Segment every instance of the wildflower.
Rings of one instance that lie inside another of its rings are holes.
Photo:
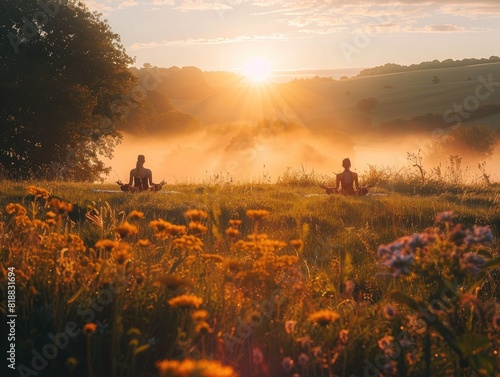
[[[187,359],[180,362],[173,360],[165,360],[157,361],[155,364],[161,376],[195,377],[193,376],[202,377],[237,377],[237,375],[231,366],[224,366],[217,361],[205,360],[196,360]]]
[[[387,319],[392,320],[396,317],[397,313],[396,309],[390,305],[386,305],[384,308],[384,315]]]
[[[231,227],[226,229],[226,235],[231,238],[235,238],[240,235],[240,233],[238,229]]]
[[[132,210],[128,216],[128,218],[131,220],[139,220],[143,218],[144,218],[144,213],[136,210]]]
[[[180,365],[180,361],[170,360],[162,360],[160,361],[156,361],[155,365],[159,371],[161,377],[162,376],[166,376],[168,371],[169,372],[168,376],[177,371]]]
[[[291,240],[290,243],[291,246],[298,250],[302,248],[303,246],[303,241],[301,239],[297,239],[295,240]]]
[[[184,226],[175,225],[171,223],[161,219],[160,219],[150,221],[149,226],[153,228],[156,231],[155,236],[156,237],[163,240],[169,237],[175,237],[186,233],[186,227]]]
[[[130,245],[126,243],[118,243],[118,244],[113,250],[113,257],[119,266],[120,265],[124,265],[126,261],[132,257],[132,253],[130,251]]]
[[[172,274],[164,274],[166,275],[161,275],[156,277],[154,280],[154,284],[157,285],[161,285],[165,286],[169,289],[173,290],[183,286],[191,286],[192,284],[189,280],[176,276],[178,275]]]
[[[302,348],[305,348],[309,346],[313,343],[313,341],[310,336],[306,334],[305,336],[297,338],[296,341],[300,344]]]
[[[417,364],[419,360],[418,359],[417,353],[415,349],[406,353],[406,359],[408,363],[409,366],[412,366]]]
[[[414,333],[421,334],[425,333],[425,332],[427,328],[427,323],[421,318],[417,315],[407,315],[408,323],[407,321],[407,326],[410,333]]]
[[[65,364],[69,370],[75,370],[78,364],[79,364],[78,359],[77,359],[74,357],[68,357],[65,363]]]
[[[468,244],[474,244],[487,246],[491,246],[493,242],[493,233],[491,227],[487,226],[480,226],[474,225],[473,230],[468,230],[464,241]]]
[[[336,321],[340,319],[340,315],[336,312],[331,310],[325,309],[324,309],[311,314],[308,318],[308,321],[313,322],[315,322],[323,326],[325,326]]]
[[[461,265],[462,269],[469,272],[473,275],[477,275],[485,264],[486,262],[483,257],[477,254],[473,253],[465,253],[461,261]]]
[[[252,360],[253,364],[258,365],[259,365],[263,363],[264,359],[262,352],[259,347],[254,347],[252,350]]]
[[[139,340],[135,338],[129,341],[129,346],[133,348],[136,348],[139,344]]]
[[[115,228],[115,232],[123,239],[130,235],[134,234],[138,234],[138,227],[132,224],[127,221],[125,221],[117,227]]]
[[[118,246],[120,244],[116,241],[115,241],[108,239],[101,239],[96,242],[95,247],[104,249],[109,252],[110,251],[114,248]]]
[[[15,203],[9,203],[6,207],[6,212],[9,214],[15,214],[20,216],[24,216],[27,214],[27,210],[22,205]]]
[[[26,187],[27,192],[32,195],[36,197],[36,198],[41,197],[45,199],[47,199],[49,196],[50,195],[48,191],[42,188],[36,187],[32,185],[33,186],[30,186]]]
[[[354,290],[356,286],[355,282],[351,279],[348,279],[345,284],[345,293],[350,296],[352,296],[354,292]]]
[[[346,344],[347,344],[349,337],[349,330],[345,329],[341,329],[339,333],[339,339],[341,343]]]
[[[455,213],[452,211],[446,211],[439,213],[436,217],[436,221],[439,222],[452,223],[453,221],[456,217]]]
[[[246,215],[252,218],[256,221],[259,221],[268,216],[269,216],[269,211],[265,210],[247,210],[246,213]]]
[[[500,331],[500,314],[494,314],[492,322],[494,330],[499,331]]]
[[[386,335],[377,341],[378,345],[380,349],[384,351],[384,355],[385,354],[390,357],[394,356],[395,352],[397,351],[395,348],[393,342],[394,344],[395,339],[394,337],[389,335]]]
[[[459,246],[463,245],[467,236],[467,231],[463,228],[462,224],[457,224],[452,230],[449,235],[449,240],[456,245]]]
[[[208,318],[209,314],[208,311],[204,310],[195,310],[191,315],[192,320],[195,322],[199,322],[204,321]]]
[[[207,227],[200,223],[199,222],[191,221],[189,224],[189,230],[195,234],[199,234],[204,233],[209,229]]]
[[[51,219],[55,219],[57,216],[57,214],[52,211],[48,211],[46,214],[46,218]]]
[[[196,325],[195,328],[196,333],[202,335],[206,335],[213,332],[213,330],[210,326],[206,321],[202,321]]]
[[[147,239],[140,239],[136,242],[136,246],[143,247],[147,247],[151,246],[151,242]]]
[[[168,303],[170,306],[178,308],[199,308],[199,306],[203,303],[203,299],[200,297],[193,295],[185,294],[187,295],[183,295],[175,297],[169,300]]]
[[[56,197],[52,197],[49,201],[49,204],[52,209],[57,213],[68,213],[73,211],[73,204],[61,199]]]
[[[141,336],[141,330],[137,328],[133,327],[129,329],[127,333],[128,336],[138,338]]]
[[[285,322],[285,330],[287,334],[291,334],[295,332],[295,328],[297,321],[291,320],[289,320]]]
[[[377,342],[380,349],[384,350],[388,347],[389,347],[392,342],[394,341],[394,337],[387,335],[385,335],[385,336],[378,340],[378,342]]]
[[[230,221],[229,219],[229,225],[230,223],[231,227],[236,228],[243,223],[241,222],[243,221],[235,219],[231,219]]]
[[[293,359],[292,359],[289,357],[285,357],[282,361],[282,365],[283,369],[285,372],[289,372],[292,370],[294,363]]]
[[[97,326],[95,323],[91,322],[85,324],[82,331],[84,335],[89,336],[90,336],[96,331],[97,327]]]
[[[199,222],[203,220],[208,218],[208,213],[202,210],[194,209],[190,210],[187,210],[184,214],[184,216],[188,218],[193,222]]]
[[[298,364],[302,366],[306,366],[309,361],[309,357],[304,353],[300,353],[297,359]]]
[[[410,275],[410,268],[415,258],[414,254],[405,254],[398,252],[393,254],[391,258],[382,264],[383,265],[392,269],[394,278],[400,275]]]

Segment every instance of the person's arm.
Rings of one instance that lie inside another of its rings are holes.
[[[155,186],[154,182],[153,184],[152,175],[152,171],[149,169],[147,169],[146,172],[149,184],[149,186]]]
[[[133,169],[130,171],[129,186],[131,186],[133,184],[134,172],[135,169]]]
[[[335,190],[338,191],[339,189],[340,184],[341,180],[340,174],[337,174],[336,177],[336,185]]]
[[[353,173],[354,177],[354,182],[356,190],[360,189],[359,188],[358,175],[357,173]]]

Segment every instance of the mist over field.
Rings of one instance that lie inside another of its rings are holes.
[[[146,92],[151,107],[135,108],[127,121],[118,128],[124,133],[123,143],[116,148],[115,157],[110,163],[114,171],[109,178],[126,180],[138,154],[146,154],[146,164],[154,173],[155,180],[165,179],[169,182],[251,181],[276,182],[288,169],[329,177],[341,171],[341,159],[350,157],[354,170],[361,174],[373,166],[409,171],[413,169],[407,154],[419,155],[422,166],[430,173],[439,171],[444,175],[451,167],[450,156],[457,156],[464,179],[472,182],[481,176],[477,165],[486,161],[486,170],[494,180],[498,177],[498,143],[500,111],[497,77],[500,77],[500,63],[495,62],[455,67],[384,73],[368,69],[353,77],[338,79],[317,76],[280,83],[271,82],[257,85],[241,75],[227,72],[204,72],[194,67],[146,68],[134,71],[140,82],[151,81],[155,86]],[[459,141],[449,136],[471,127],[486,127],[489,132],[473,140],[462,132]],[[491,136],[491,146],[485,139]]]

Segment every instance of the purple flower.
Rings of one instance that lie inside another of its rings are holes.
[[[446,211],[439,213],[436,217],[436,221],[438,222],[442,222],[453,223],[453,219],[457,217],[456,216],[453,211]]]
[[[398,277],[400,275],[410,275],[410,268],[415,258],[414,254],[404,254],[400,252],[398,253],[394,253],[391,258],[381,264],[391,268],[394,277]]]
[[[386,318],[391,320],[395,318],[397,314],[397,312],[395,308],[390,305],[386,305],[384,309],[384,315]]]
[[[487,226],[479,226],[475,225],[472,230],[468,230],[465,239],[465,243],[472,244],[476,244],[480,245],[491,246],[493,242],[494,236],[493,238],[493,233],[491,227]]]
[[[480,255],[473,253],[465,253],[461,261],[461,268],[469,272],[473,275],[477,275],[479,273],[486,262]]]

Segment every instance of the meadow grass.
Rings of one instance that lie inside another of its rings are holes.
[[[315,181],[288,180],[275,184],[170,185],[157,193],[95,193],[92,188],[113,189],[117,186],[53,182],[5,182],[1,189],[1,266],[16,268],[18,328],[17,363],[26,367],[20,374],[92,376],[230,376],[333,376],[397,375],[402,376],[494,375],[499,365],[498,242],[488,242],[500,235],[500,203],[498,186],[417,185],[412,181],[395,181],[389,186],[371,190],[383,194],[356,198],[322,194]],[[69,221],[63,206],[42,196],[36,198],[25,189],[32,184],[84,209],[89,215],[76,222]],[[33,362],[36,352],[43,356],[46,344],[55,344],[50,334],[62,334],[69,323],[76,324],[80,334],[60,339],[57,357],[47,359],[43,367]],[[421,245],[410,250],[410,241],[390,244],[398,238],[416,234]],[[454,218],[436,219],[436,214],[453,210]],[[393,245],[390,256],[380,245]]]

